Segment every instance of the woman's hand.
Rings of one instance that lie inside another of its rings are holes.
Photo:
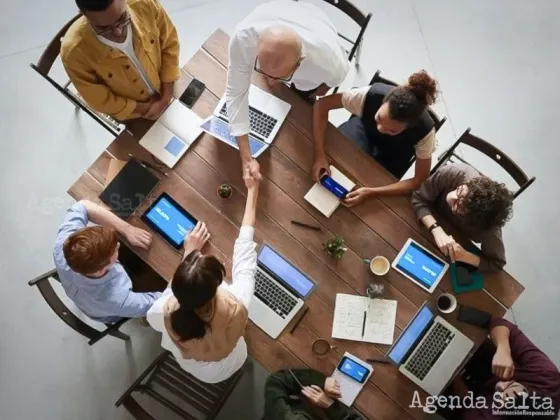
[[[347,206],[347,207],[351,207],[356,205],[362,202],[368,198],[374,195],[373,189],[365,187],[362,187],[350,192],[349,192],[345,199],[343,200],[343,204]]]
[[[186,235],[184,242],[184,258],[192,252],[201,250],[207,242],[211,236],[204,222],[198,222],[194,229]]]

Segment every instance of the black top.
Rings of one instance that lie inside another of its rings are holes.
[[[357,143],[363,149],[394,175],[400,179],[408,169],[415,155],[415,147],[434,127],[434,123],[429,114],[426,110],[415,124],[409,126],[398,135],[389,135],[378,132],[375,116],[382,105],[385,97],[394,86],[381,83],[374,83],[367,93],[361,117],[355,115],[348,121],[342,124],[339,128],[342,132]]]

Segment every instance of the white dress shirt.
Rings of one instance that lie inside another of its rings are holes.
[[[172,341],[165,326],[164,317],[165,302],[174,294],[169,286],[163,294],[153,305],[147,314],[147,319],[152,328],[162,333],[162,347],[171,352],[179,364],[183,369],[204,382],[211,383],[217,383],[229,378],[242,367],[247,357],[247,347],[243,336],[239,339],[235,348],[226,358],[216,362],[202,362],[191,359],[184,359],[180,351]],[[257,265],[257,259],[256,244],[253,239],[254,235],[254,228],[250,226],[242,226],[234,246],[233,261],[232,283],[227,285],[224,281],[219,287],[229,290],[248,310],[254,294],[255,277]]]
[[[259,35],[269,27],[279,25],[288,26],[297,33],[303,44],[304,58],[291,81],[299,91],[307,91],[315,89],[323,83],[330,87],[335,87],[343,82],[349,70],[349,63],[346,53],[334,26],[324,12],[313,4],[290,0],[275,0],[259,6],[238,25],[229,45],[229,62],[226,92],[227,110],[231,132],[235,137],[249,133],[248,100],[249,88],[256,58]]]

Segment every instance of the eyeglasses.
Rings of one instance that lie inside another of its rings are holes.
[[[112,33],[118,29],[122,30],[131,22],[131,18],[128,12],[129,11],[125,11],[119,18],[116,22],[111,25],[103,26],[98,26],[91,24],[92,28],[93,28],[97,35],[103,36]]]
[[[305,57],[303,56],[297,61],[289,77],[286,78],[276,77],[269,75],[263,71],[258,67],[258,56],[255,60],[254,67],[254,71],[255,71],[271,79],[284,82],[290,82],[298,68],[300,67],[302,61]]]

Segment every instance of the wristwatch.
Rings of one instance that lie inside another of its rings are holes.
[[[428,229],[430,233],[435,229],[439,227],[440,227],[438,223],[436,222],[432,224]]]

